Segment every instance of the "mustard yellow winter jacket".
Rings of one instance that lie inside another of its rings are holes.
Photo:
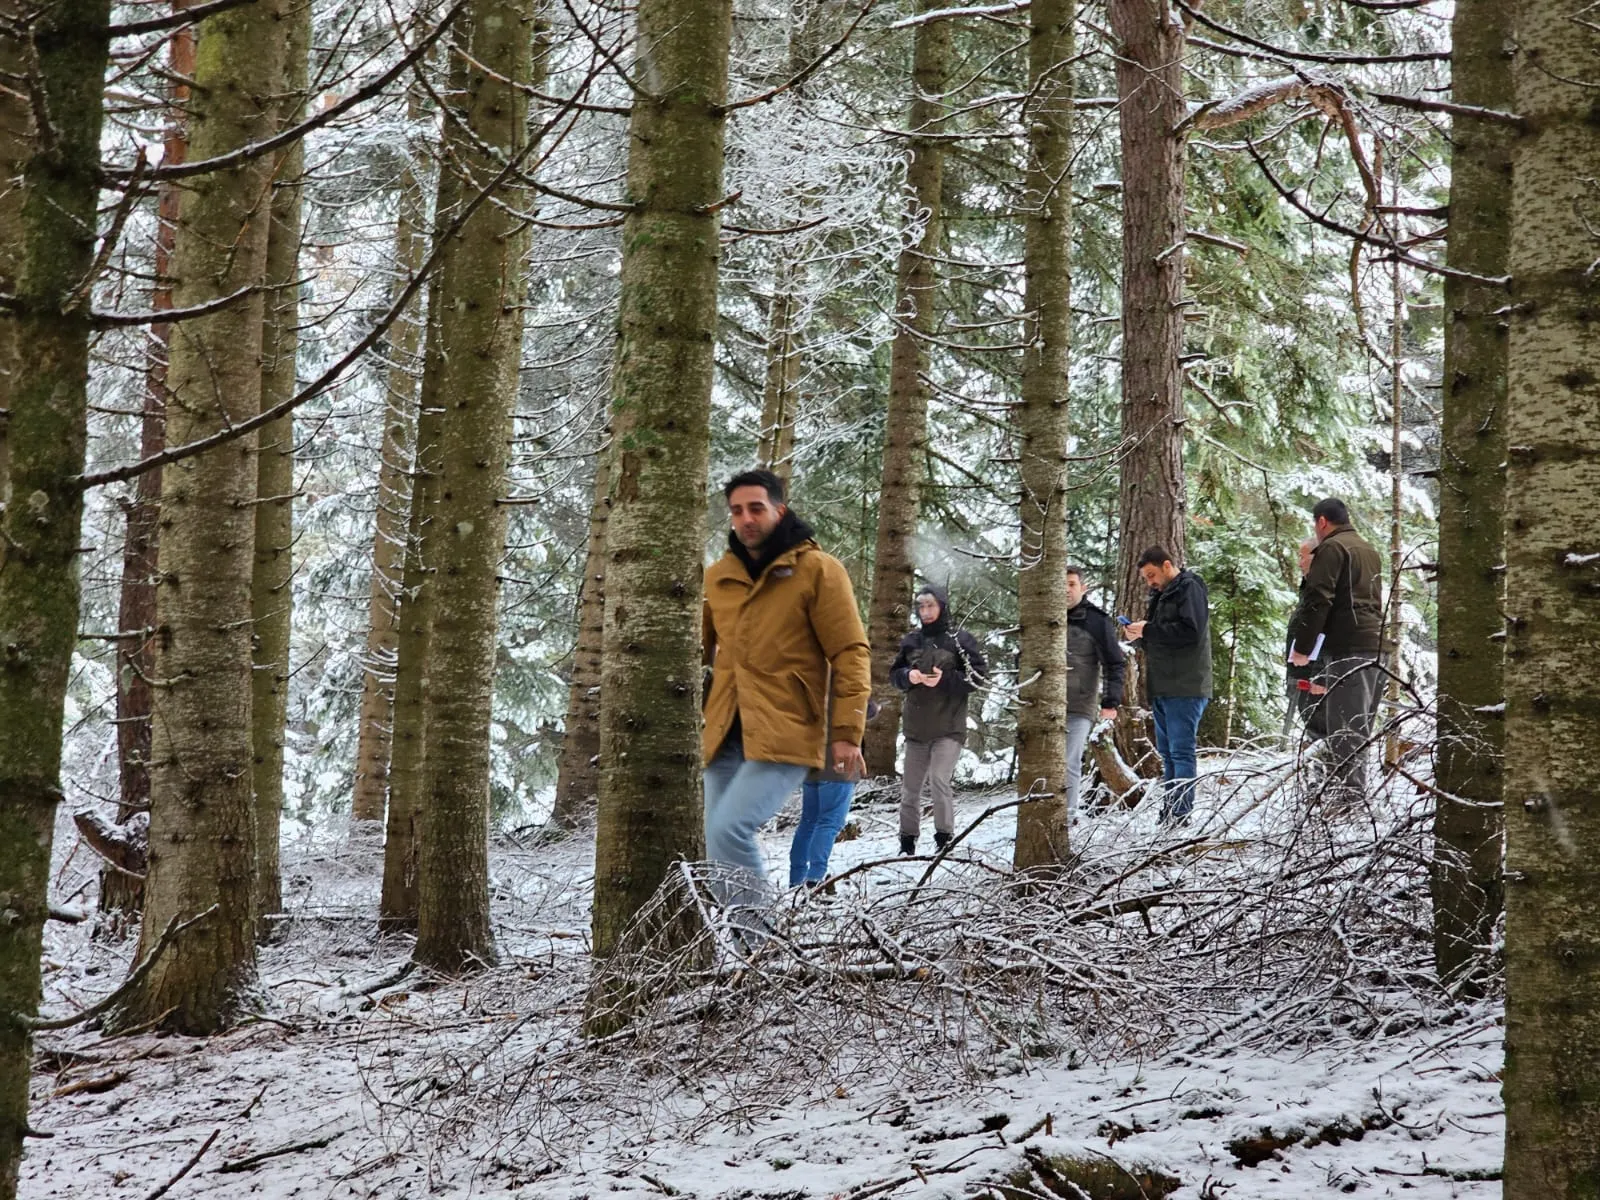
[[[713,667],[713,680],[704,706],[703,761],[709,765],[739,715],[745,759],[823,767],[829,741],[862,742],[870,689],[870,659],[867,639],[845,567],[808,538],[777,556],[754,581],[739,558],[729,551],[706,571],[703,637],[705,661]],[[830,679],[832,728],[828,727]]]

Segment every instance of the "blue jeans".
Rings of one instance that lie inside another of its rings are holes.
[[[766,868],[755,836],[761,827],[777,813],[806,776],[807,766],[745,760],[741,739],[729,737],[704,772],[706,849],[709,860],[734,868],[734,879],[722,898],[731,907],[761,904],[767,890]]]
[[[808,781],[803,784],[801,818],[791,843],[789,886],[795,887],[801,884],[819,882],[826,878],[829,858],[838,834],[844,827],[852,801],[855,783],[848,781]]]
[[[1197,773],[1197,754],[1196,745],[1198,726],[1208,703],[1207,697],[1154,697],[1151,702],[1156,734],[1156,749],[1163,762],[1163,782],[1161,816],[1162,822],[1176,822],[1186,820],[1193,808]]]

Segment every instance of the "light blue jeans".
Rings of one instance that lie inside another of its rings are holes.
[[[1066,809],[1069,823],[1076,814],[1080,791],[1083,759],[1089,735],[1094,724],[1094,718],[1086,716],[1069,714],[1067,718],[1066,759]]]
[[[1153,697],[1151,703],[1156,735],[1156,749],[1163,762],[1163,783],[1160,819],[1166,824],[1186,821],[1193,807],[1198,768],[1196,743],[1199,723],[1208,703],[1207,697]]]
[[[729,907],[761,905],[768,893],[765,864],[755,836],[761,827],[774,817],[807,774],[805,765],[745,760],[741,739],[729,736],[704,773],[705,823],[707,858],[733,869],[733,877],[722,898]]]
[[[847,819],[855,788],[854,781],[806,781],[803,786],[801,818],[791,843],[789,886],[795,887],[805,883],[817,883],[825,879],[832,848]]]

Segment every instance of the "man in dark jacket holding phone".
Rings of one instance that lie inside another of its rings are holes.
[[[1104,611],[1087,599],[1083,571],[1079,566],[1067,566],[1067,756],[1066,793],[1068,820],[1075,814],[1080,788],[1082,761],[1088,737],[1095,721],[1113,719],[1122,700],[1126,658],[1117,640],[1112,620]]]
[[[1177,568],[1165,547],[1151,546],[1138,559],[1139,572],[1151,589],[1145,620],[1132,622],[1124,628],[1129,641],[1142,641],[1146,676],[1156,733],[1156,747],[1163,763],[1161,819],[1164,824],[1185,824],[1193,807],[1197,775],[1197,731],[1212,690],[1212,665],[1209,626],[1208,594],[1203,580],[1191,570]]]
[[[1290,657],[1293,667],[1319,665],[1318,682],[1327,688],[1320,707],[1331,764],[1331,777],[1325,800],[1333,808],[1346,807],[1365,799],[1367,783],[1365,754],[1378,704],[1383,612],[1381,585],[1382,561],[1378,551],[1353,529],[1347,505],[1337,498],[1319,500],[1312,512],[1317,544],[1308,569]]]
[[[906,745],[899,824],[901,854],[914,854],[920,827],[921,795],[925,782],[932,799],[936,846],[941,850],[952,840],[954,819],[953,774],[966,735],[969,695],[986,679],[987,663],[975,638],[968,631],[949,627],[947,592],[931,585],[919,590],[914,602],[921,628],[905,636],[890,670],[890,682],[907,694],[903,703],[903,727]]]

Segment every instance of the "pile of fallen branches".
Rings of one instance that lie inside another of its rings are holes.
[[[800,1096],[888,1087],[924,1088],[1061,1061],[1205,1053],[1397,1032],[1437,1018],[1447,1007],[1431,972],[1428,893],[1431,798],[1395,775],[1368,807],[1329,814],[1318,805],[1314,763],[1254,752],[1207,776],[1193,825],[1161,831],[1149,812],[1107,811],[1082,822],[1074,860],[1052,878],[1017,879],[997,852],[1005,845],[972,829],[942,858],[864,863],[836,879],[832,894],[796,891],[757,913],[720,906],[727,882],[704,864],[684,864],[657,895],[613,958],[593,968],[582,955],[530,965],[493,972],[473,987],[484,1036],[393,1058],[392,1075],[372,1083],[391,1116],[431,1139],[471,1141],[510,1163],[528,1164],[753,1118]],[[977,822],[998,820],[1012,806],[999,803]]]

